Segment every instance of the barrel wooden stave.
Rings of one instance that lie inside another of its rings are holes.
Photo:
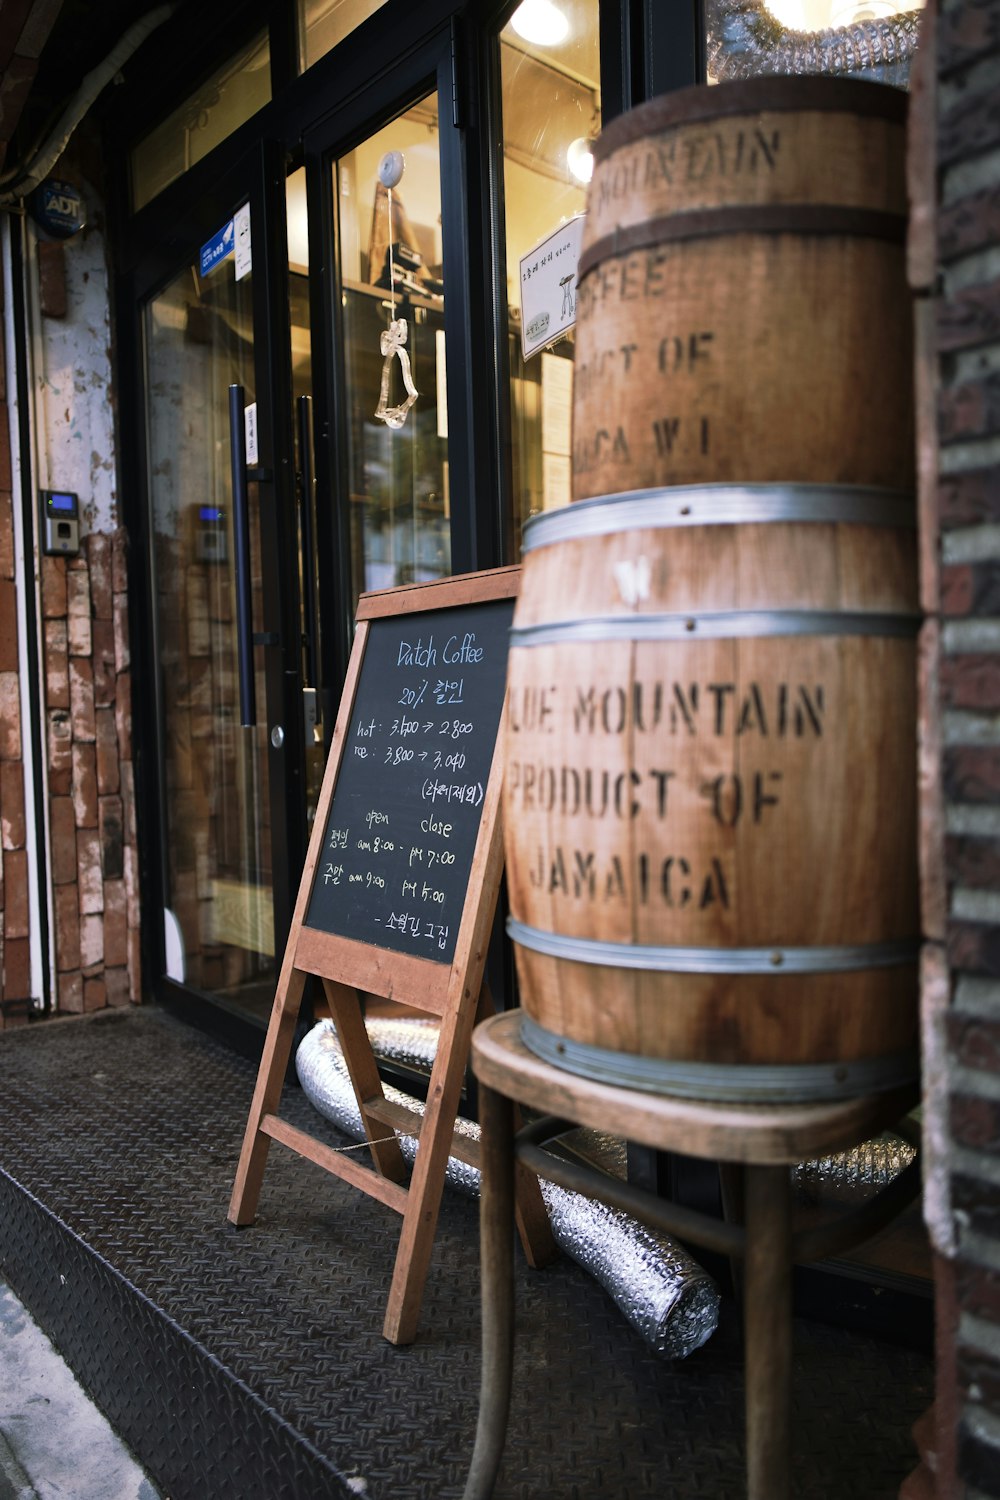
[[[582,244],[577,312],[573,425],[574,499],[649,486],[734,480],[838,482],[911,488],[913,480],[911,305],[905,277],[905,95],[857,80],[772,78],[677,92],[649,102],[611,122],[597,142]]]
[[[655,501],[642,502],[650,524],[531,548],[526,554],[510,655],[505,787],[508,889],[514,922],[573,941],[706,950],[709,960],[740,950],[788,950],[913,943],[919,929],[916,883],[915,641],[913,634],[846,634],[852,615],[912,621],[917,609],[913,528],[819,523],[659,527]],[[524,1011],[551,1037],[616,1054],[660,1061],[664,1078],[691,1065],[726,1071],[733,1097],[743,1097],[742,1070],[764,1067],[788,1076],[826,1064],[834,1090],[845,1064],[867,1060],[874,1066],[912,1050],[917,1029],[913,960],[834,973],[675,973],[536,953],[514,933]],[[556,640],[523,645],[518,632],[609,625],[640,635],[645,622],[689,617],[696,629],[676,639]],[[737,611],[781,619],[800,611],[827,615],[830,634],[725,636],[725,619]],[[697,637],[700,620],[723,619],[721,639]],[[645,586],[627,604],[621,587],[639,576]],[[587,507],[612,514],[626,496]],[[811,1073],[799,1085],[809,1097]]]
[[[509,673],[511,713],[507,744],[507,819],[517,855],[507,863],[513,913],[528,925],[573,936],[629,944],[721,947],[801,947],[905,941],[917,931],[914,816],[916,771],[913,738],[915,647],[912,640],[825,637],[821,639],[649,643],[513,648]],[[526,728],[523,708],[544,687],[549,711],[542,733]],[[893,715],[883,713],[889,683]]]
[[[911,489],[914,475],[911,304],[905,281],[904,246],[872,238],[743,233],[651,247],[608,258],[582,277],[578,294],[573,409],[573,499],[645,487],[732,481],[846,483]]]
[[[742,1097],[741,1067],[789,1070],[789,1094],[795,1091],[794,1069],[827,1065],[833,1078],[840,1066],[915,1053],[918,1039],[915,964],[853,972],[848,986],[841,975],[745,975],[735,984],[730,976],[652,974],[555,959],[518,946],[517,961],[521,990],[537,998],[527,1013],[552,1035],[629,1058],[653,1058],[661,1062],[664,1079],[690,1065],[731,1070],[731,1097]]]
[[[759,79],[673,94],[617,118],[598,140],[580,263],[574,372],[573,491],[580,530],[531,522],[510,657],[507,756],[507,873],[527,1042],[561,1065],[643,1087],[729,1098],[834,1097],[900,1082],[915,1067],[917,902],[915,705],[916,529],[858,507],[842,522],[809,516],[810,485],[912,491],[914,476],[911,309],[905,274],[905,95],[852,80]],[[728,525],[726,483],[764,495],[801,487],[794,517],[773,506],[754,521],[754,501]],[[583,815],[570,804],[587,777],[592,801]],[[694,487],[691,522],[676,515],[687,485]],[[653,724],[655,682],[669,697]],[[547,631],[547,645],[525,643],[531,629]],[[591,535],[595,507],[610,523]]]
[[[646,508],[650,523],[630,529],[611,529],[594,538],[575,537],[528,552],[522,564],[522,585],[515,613],[515,628],[595,617],[729,609],[763,610],[794,608],[914,614],[919,610],[916,570],[917,528],[819,522],[659,527],[653,503]],[[627,604],[622,592],[623,579],[642,569],[642,596]],[[710,489],[692,491],[692,502],[711,508],[714,492]],[[614,504],[597,508],[614,515]]]
[[[820,203],[906,214],[904,99],[882,88],[863,95],[837,81],[815,79],[803,90],[788,92],[785,80],[763,80],[749,89],[731,84],[712,91],[711,105],[733,112],[692,119],[687,116],[693,104],[704,105],[703,91],[684,91],[652,101],[631,112],[627,123],[613,122],[598,140],[583,251],[619,228],[666,215],[734,205]],[[854,112],[861,98],[889,114]],[[773,108],[779,94],[788,94],[789,108]],[[809,107],[821,97],[830,108]]]

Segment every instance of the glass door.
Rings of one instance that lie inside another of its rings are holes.
[[[204,210],[201,241],[142,306],[152,643],[155,652],[164,978],[186,994],[256,1023],[266,1022],[304,848],[302,658],[296,495],[284,493],[293,474],[289,326],[284,195],[268,194],[277,174],[259,169],[264,153]]]
[[[357,596],[363,591],[410,585],[485,565],[470,540],[477,487],[470,483],[469,411],[474,398],[468,374],[468,345],[484,338],[469,309],[465,124],[456,114],[452,55],[445,36],[438,35],[390,77],[330,116],[305,136],[305,163],[311,186],[310,229],[317,449],[319,554],[328,560],[319,612],[337,659],[332,677],[345,666]]]
[[[440,159],[437,96],[432,93],[336,160],[332,169],[340,242],[345,376],[351,399],[346,438],[351,575],[355,591],[398,586],[437,578],[450,572],[450,514]]]

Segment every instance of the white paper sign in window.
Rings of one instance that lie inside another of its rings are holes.
[[[250,205],[245,203],[234,215],[233,221],[234,233],[235,280],[243,279],[252,269],[252,249]]]
[[[576,282],[584,217],[579,214],[562,225],[520,260],[520,280],[522,351],[525,359],[551,344],[576,323]]]

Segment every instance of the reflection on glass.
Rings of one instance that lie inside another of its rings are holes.
[[[708,82],[713,83],[766,74],[834,74],[860,77],[903,88],[907,87],[910,63],[917,47],[920,15],[925,0],[706,0]]]
[[[386,0],[299,0],[300,66],[306,69],[330,51],[365,20],[381,8]]]
[[[353,593],[434,579],[450,570],[450,529],[440,176],[437,97],[430,96],[339,160],[334,167],[334,188],[339,212],[348,424],[348,472]],[[375,418],[385,375],[388,408],[403,407],[406,395],[401,357],[390,352],[390,323],[406,322],[405,352],[418,397],[399,427]],[[404,171],[396,186],[388,190],[379,179],[379,164],[390,151],[402,153]]]
[[[231,59],[140,142],[131,155],[133,207],[138,210],[269,102],[271,96],[269,43],[267,33],[261,33],[246,49]]]
[[[231,258],[202,279],[192,266],[148,305],[145,317],[147,416],[157,648],[163,711],[161,734],[165,796],[163,836],[166,868],[165,914],[170,977],[228,998],[240,1008],[266,1015],[271,1003],[274,976],[270,830],[264,716],[255,730],[239,727],[228,407],[228,385],[242,382],[248,403],[254,399],[250,278],[235,281]],[[256,486],[251,484],[251,565],[254,619],[260,620],[261,577]],[[255,658],[257,707],[266,704],[260,648]]]
[[[568,219],[585,210],[586,186],[593,168],[592,144],[600,129],[598,2],[591,0],[524,0],[501,35],[505,219],[511,384],[510,395],[514,521],[516,534],[530,513],[570,502],[570,432],[573,342],[571,333],[551,348],[525,360],[522,355],[519,260]]]

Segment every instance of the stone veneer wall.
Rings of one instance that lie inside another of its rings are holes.
[[[42,559],[42,601],[51,877],[53,891],[58,1008],[62,1013],[88,1011],[140,1000],[139,914],[131,728],[131,703],[124,532],[87,535],[79,557]]]

